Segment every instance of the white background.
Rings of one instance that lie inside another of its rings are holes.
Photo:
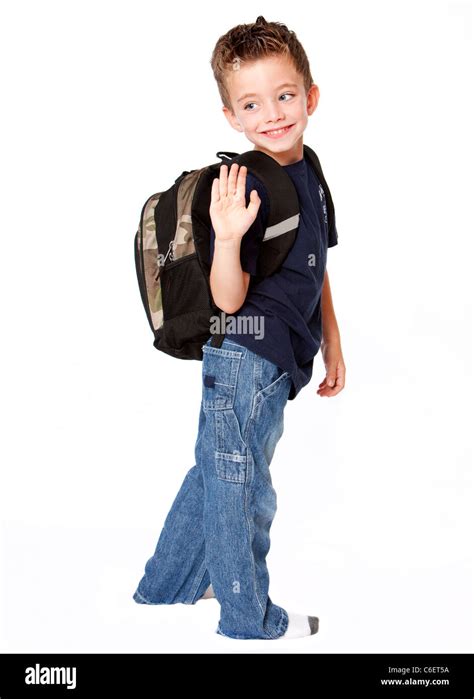
[[[1,650],[5,652],[247,652],[348,653],[473,652],[472,555],[471,378],[472,172],[472,3],[459,0],[392,2],[249,2],[230,3],[82,2],[5,2],[0,15],[0,49],[2,62],[1,159],[1,372]],[[346,389],[335,398],[320,398],[315,391],[325,375],[321,355],[315,357],[313,381],[286,407],[284,432],[271,466],[278,502],[269,557],[272,599],[289,610],[320,616],[320,633],[310,638],[287,641],[237,641],[216,635],[219,607],[215,600],[169,607],[138,605],[131,598],[154,547],[170,504],[193,460],[201,390],[201,363],[180,361],[156,351],[139,294],[133,259],[133,240],[143,203],[152,193],[167,189],[181,172],[214,163],[217,150],[245,151],[253,147],[226,122],[209,62],[217,38],[237,23],[253,22],[259,14],[293,28],[306,49],[322,99],[305,132],[305,142],[318,152],[335,202],[340,244],[328,251],[328,266],[347,370]]]

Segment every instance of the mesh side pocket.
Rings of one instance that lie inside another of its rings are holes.
[[[210,330],[210,319],[214,312],[211,302],[206,279],[201,269],[196,251],[195,252],[170,263],[163,268],[161,284],[163,315],[163,326],[155,343],[156,347],[176,357],[202,360],[202,345],[209,338]]]
[[[211,306],[206,282],[196,252],[174,261],[165,266],[162,271],[162,294],[163,316],[164,323],[178,316],[200,310],[211,310]]]

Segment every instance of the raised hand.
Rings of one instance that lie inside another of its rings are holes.
[[[249,204],[247,208],[245,196],[247,169],[243,164],[239,169],[238,163],[233,163],[229,172],[227,164],[222,164],[220,168],[220,177],[213,180],[211,193],[210,216],[217,240],[234,240],[242,238],[254,221],[257,215],[261,201],[256,189],[251,191]]]

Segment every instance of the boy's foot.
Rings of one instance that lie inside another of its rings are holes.
[[[319,628],[319,621],[318,617],[304,615],[288,612],[288,616],[289,620],[288,627],[285,633],[276,640],[283,639],[296,638],[308,636],[316,634]]]
[[[213,590],[212,585],[209,585],[209,586],[204,593],[199,599],[199,600],[204,599],[216,598]]]
[[[288,612],[289,623],[286,632],[276,640],[303,637],[313,635],[317,633],[319,629],[319,621],[318,617],[298,614],[290,612]],[[205,599],[216,598],[211,584],[204,593],[199,599]]]

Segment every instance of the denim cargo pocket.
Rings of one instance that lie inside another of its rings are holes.
[[[291,377],[288,371],[283,371],[280,375],[264,388],[259,391],[255,394],[252,415],[253,420],[258,420],[264,405],[269,397],[280,391],[285,391],[287,396],[289,395],[291,384]]]
[[[271,395],[281,387],[290,376],[289,372],[283,371],[280,375],[267,386],[256,393],[255,398],[257,403],[261,402]]]
[[[215,460],[217,475],[218,478],[229,482],[240,483],[245,483],[247,471],[247,454],[240,454],[237,450],[232,453],[215,451]]]
[[[225,349],[204,345],[202,349],[203,355],[202,378],[203,389],[202,402],[204,410],[229,410],[233,408],[234,404],[237,381],[242,352]]]

